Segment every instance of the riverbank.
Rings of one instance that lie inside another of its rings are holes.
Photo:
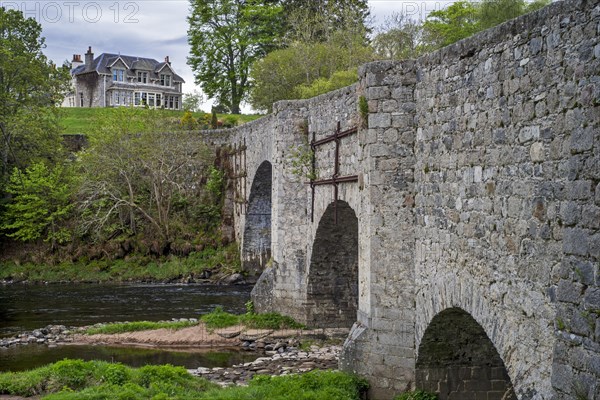
[[[235,365],[225,368],[199,368],[188,370],[192,375],[204,378],[222,386],[246,384],[256,375],[274,376],[308,372],[315,370],[333,370],[337,369],[339,355],[341,351],[341,344],[348,333],[348,329],[320,329],[316,330],[302,329],[251,329],[240,325],[217,329],[208,329],[204,323],[200,322],[196,325],[176,330],[168,329],[159,329],[113,334],[104,334],[88,335],[83,332],[88,328],[69,328],[62,326],[51,326],[17,335],[17,339],[8,339],[8,346],[17,346],[31,344],[46,344],[50,346],[96,345],[102,346],[148,347],[160,349],[188,349],[192,351],[201,348],[236,348],[241,351],[254,352],[261,356],[254,361]]]
[[[52,263],[45,263],[23,262],[8,258],[0,260],[0,284],[14,284],[18,283],[37,284],[64,283],[205,283],[238,284],[245,283],[249,280],[241,274],[237,244],[233,243],[222,247],[207,247],[197,252],[193,252],[184,258],[173,255],[163,257],[137,256],[130,256],[116,259],[104,258],[100,255],[94,259],[87,259],[83,258],[76,261],[64,261]]]

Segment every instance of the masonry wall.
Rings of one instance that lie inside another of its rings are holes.
[[[431,321],[447,309],[461,310],[481,329],[499,356],[488,367],[509,392],[511,385],[518,399],[600,398],[600,96],[600,6],[597,0],[574,0],[555,4],[413,61],[371,63],[361,68],[357,85],[308,100],[276,103],[273,115],[234,130],[236,146],[246,146],[244,162],[235,167],[247,175],[238,181],[246,200],[258,167],[264,160],[272,163],[271,258],[252,295],[259,309],[279,311],[307,323],[320,305],[310,300],[311,276],[328,275],[311,263],[319,224],[334,199],[332,186],[316,186],[314,198],[306,176],[292,165],[294,156],[314,135],[317,140],[333,133],[339,121],[341,130],[359,126],[358,133],[340,140],[340,175],[358,175],[358,182],[338,185],[338,196],[358,218],[358,306],[355,324],[345,344],[340,366],[369,378],[372,398],[386,399],[414,387],[416,380],[433,389],[433,382],[417,366],[423,365],[419,349]],[[318,179],[333,175],[334,142],[315,151]],[[459,365],[448,374],[471,374],[464,381],[479,381],[480,365]],[[245,213],[239,210],[235,218],[237,236],[244,241]],[[497,395],[478,385],[478,395],[458,391],[458,398]],[[358,109],[363,96],[369,110]]]
[[[481,325],[503,360],[517,396],[522,399],[599,397],[598,281],[598,190],[600,46],[598,40],[600,7],[596,1],[560,2],[409,63],[370,63],[361,73],[361,85],[369,105],[369,127],[361,133],[362,164],[366,174],[361,223],[369,227],[361,234],[360,263],[361,285],[368,287],[342,361],[344,368],[372,377],[372,397],[389,398],[404,386],[411,386],[421,338],[435,315],[454,306],[467,312]]]

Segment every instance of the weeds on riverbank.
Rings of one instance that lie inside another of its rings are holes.
[[[197,325],[199,322],[183,321],[165,321],[161,322],[141,321],[136,322],[110,323],[99,326],[95,326],[89,327],[85,330],[85,334],[89,335],[102,334],[115,334],[148,330],[161,329],[177,330]]]
[[[297,322],[290,317],[275,313],[263,313],[259,314],[252,312],[248,312],[245,314],[237,315],[226,312],[220,306],[215,308],[212,312],[204,315],[200,318],[205,324],[208,329],[219,329],[239,325],[243,325],[249,328],[258,329],[303,329],[305,326]]]
[[[202,251],[192,253],[187,257],[178,257],[172,256],[158,260],[142,256],[116,260],[93,260],[77,262],[66,262],[54,265],[43,265],[30,263],[20,264],[9,262],[0,263],[0,280],[35,283],[48,282],[114,282],[145,281],[161,282],[184,281],[188,278],[196,279],[207,270],[228,274],[240,271],[238,246],[234,243],[227,246],[216,248],[206,248]]]
[[[137,369],[127,367],[123,365],[96,361],[85,362],[80,360],[65,360],[27,372],[0,374],[0,394],[7,394],[25,396],[41,395],[48,400],[116,399],[138,400],[147,399],[231,400],[258,399],[282,400],[292,399],[319,400],[359,400],[369,386],[364,379],[338,371],[314,371],[304,374],[278,377],[256,376],[247,387],[231,387],[222,389],[206,380],[192,376],[183,367],[163,366],[147,366]]]

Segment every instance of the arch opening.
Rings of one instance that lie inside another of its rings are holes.
[[[242,269],[252,275],[259,275],[265,267],[271,256],[271,226],[272,186],[272,166],[270,162],[264,161],[258,168],[251,186],[245,222],[242,253]]]
[[[307,284],[307,306],[308,318],[307,323],[312,326],[325,328],[330,327],[351,327],[356,320],[358,305],[358,220],[354,211],[346,202],[338,200],[328,206],[319,223],[314,241]]]
[[[426,330],[420,345],[416,367],[416,386],[421,389],[437,393],[440,400],[476,399],[497,400],[517,400],[509,375],[503,361],[482,327],[466,312],[459,308],[449,308],[435,316]]]

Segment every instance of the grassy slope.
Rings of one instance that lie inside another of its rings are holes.
[[[65,134],[85,134],[90,131],[97,118],[103,116],[109,115],[118,109],[113,108],[61,108],[62,120],[62,124]],[[260,118],[262,115],[235,115],[239,122],[240,123],[245,123]],[[164,114],[169,117],[174,117],[181,118],[185,112],[182,111],[160,110]],[[193,113],[196,118],[202,117],[205,113]],[[219,114],[217,118],[224,119],[229,115]]]

